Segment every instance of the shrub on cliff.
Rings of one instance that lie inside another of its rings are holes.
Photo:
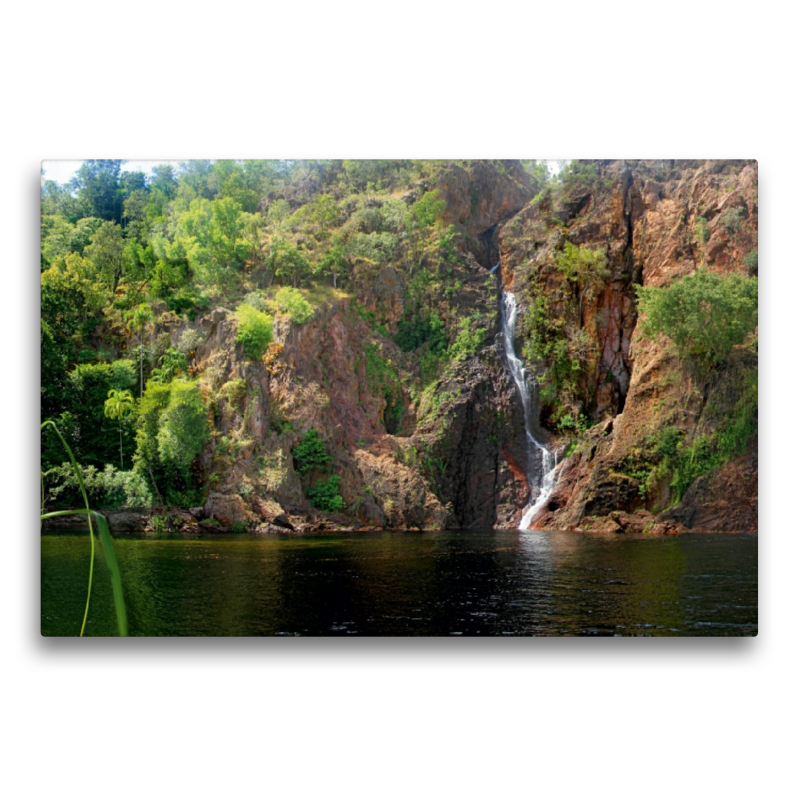
[[[473,355],[483,342],[486,334],[486,328],[476,328],[473,333],[471,329],[471,320],[467,318],[461,320],[459,324],[459,332],[455,340],[448,350],[448,355],[451,360],[458,361],[464,360]]]
[[[721,363],[735,346],[743,344],[754,332],[758,324],[758,280],[754,277],[746,277],[736,274],[720,275],[701,270],[667,287],[637,287],[639,298],[639,310],[644,316],[639,325],[643,337],[653,339],[659,334],[664,334],[675,343],[682,358],[692,361],[704,371],[711,369]]]
[[[282,287],[277,292],[275,299],[275,303],[281,312],[287,314],[292,322],[298,324],[303,324],[312,318],[314,313],[314,308],[302,294],[300,290],[289,287]]]
[[[420,199],[411,206],[411,214],[414,221],[418,227],[424,228],[433,226],[438,220],[446,205],[445,201],[441,200],[439,190],[437,189],[425,193]]]
[[[344,507],[344,501],[339,493],[340,483],[340,478],[336,474],[324,480],[320,480],[312,487],[308,491],[308,499],[314,507],[327,512],[336,512],[341,511]]]
[[[236,338],[236,342],[241,343],[246,356],[254,360],[260,359],[264,353],[268,344],[272,341],[272,318],[264,312],[259,311],[248,303],[243,303],[237,308],[236,313],[238,320],[238,326]]]
[[[298,443],[292,449],[295,470],[302,475],[311,470],[327,466],[332,459],[323,440],[316,429],[310,429]]]

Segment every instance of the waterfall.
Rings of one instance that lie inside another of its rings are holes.
[[[538,405],[534,410],[531,398],[536,392],[536,382],[515,352],[514,341],[518,308],[514,293],[501,291],[501,323],[506,360],[522,400],[527,444],[527,466],[526,475],[530,491],[530,496],[519,525],[520,529],[527,530],[534,516],[546,503],[555,486],[557,460],[555,454],[536,438],[533,431],[538,425]]]

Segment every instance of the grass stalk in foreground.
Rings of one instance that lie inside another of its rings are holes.
[[[120,636],[128,636],[127,617],[120,574],[107,521],[103,515],[90,509],[81,470],[74,457],[73,453],[55,424],[50,419],[41,424],[42,431],[48,425],[52,427],[67,452],[78,482],[86,509],[59,511],[41,514],[41,520],[70,515],[86,515],[89,527],[91,547],[90,564],[86,605],[80,633],[83,636],[87,619],[92,588],[95,553],[94,531],[92,523],[93,516],[96,522],[105,560],[110,572],[118,627]],[[42,513],[44,501],[44,484],[42,478]]]

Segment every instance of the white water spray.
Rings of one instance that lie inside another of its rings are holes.
[[[524,420],[528,450],[527,455],[528,461],[527,476],[530,492],[528,503],[519,524],[520,529],[527,530],[534,516],[546,503],[555,486],[556,470],[556,455],[534,437],[532,432],[533,424],[531,396],[537,389],[535,381],[515,352],[514,340],[518,307],[514,293],[502,291],[501,300],[501,321],[505,352],[508,365],[521,397],[524,411]]]

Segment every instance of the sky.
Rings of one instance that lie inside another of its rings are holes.
[[[55,181],[60,184],[67,183],[73,176],[83,162],[82,160],[44,160],[42,164],[45,179]],[[122,167],[122,171],[140,171],[149,175],[153,167],[164,164],[172,164],[176,166],[181,163],[181,160],[127,160]]]

